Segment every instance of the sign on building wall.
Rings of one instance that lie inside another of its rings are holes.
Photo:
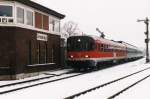
[[[48,35],[39,33],[37,33],[37,40],[44,41],[48,41]]]

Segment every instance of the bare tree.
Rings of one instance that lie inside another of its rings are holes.
[[[67,34],[64,35],[72,36],[78,33],[75,32],[78,30],[78,24],[72,21],[69,21],[65,23],[63,27],[63,29]]]

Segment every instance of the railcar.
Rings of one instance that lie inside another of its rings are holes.
[[[85,69],[90,68],[97,68],[98,65],[105,62],[115,63],[119,61],[127,61],[132,59],[136,59],[142,57],[143,57],[142,51],[141,51],[136,47],[127,43],[123,42],[118,42],[110,40],[109,40],[102,38],[91,36],[72,36],[67,39],[67,64],[72,67],[76,69],[81,69],[81,68]]]

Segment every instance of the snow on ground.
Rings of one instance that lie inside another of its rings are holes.
[[[138,81],[143,78],[149,75],[150,75],[150,69],[146,70],[135,75],[133,75],[127,78],[123,79],[119,81],[103,87],[87,93],[88,94],[84,94],[74,99],[92,99],[94,95],[94,99],[99,99],[99,98],[103,99],[107,99],[113,95],[117,93],[127,87]],[[125,99],[129,99],[131,98],[127,98]]]
[[[72,70],[73,69],[66,69],[62,70],[58,70],[56,71],[54,70],[55,71],[45,72],[45,73],[49,74],[53,74],[58,75],[64,73],[66,73]]]
[[[128,90],[126,91],[122,94],[121,94],[114,99],[150,99],[150,78],[147,78],[147,79],[141,82],[135,86],[134,86]]]
[[[55,82],[38,86],[26,89],[21,90],[14,92],[2,95],[0,95],[0,99],[12,99],[12,97],[15,99],[52,99],[62,99],[69,96],[77,93],[88,89],[96,86],[107,82],[118,78],[129,74],[145,68],[150,66],[149,64],[144,64],[145,60],[146,59],[140,59],[140,60],[123,64],[108,68],[104,69],[94,72],[71,78]],[[125,96],[121,95],[120,97],[125,97],[126,95]],[[135,93],[137,92],[133,89],[133,90]],[[118,97],[117,97],[119,99],[123,99]],[[143,88],[143,92],[145,91]],[[94,99],[94,95],[93,98],[91,99]],[[150,84],[150,79],[149,82]],[[150,93],[150,88],[149,91]],[[130,98],[125,98],[128,99]],[[147,82],[146,84],[148,84]],[[148,92],[147,94],[149,94]],[[100,96],[99,98],[101,98]],[[87,97],[86,99],[88,99]],[[130,92],[129,93],[130,95]]]

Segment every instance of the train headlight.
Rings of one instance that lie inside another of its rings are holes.
[[[88,58],[90,56],[86,55],[85,54],[85,58]]]
[[[72,58],[73,58],[73,55],[69,56]]]

